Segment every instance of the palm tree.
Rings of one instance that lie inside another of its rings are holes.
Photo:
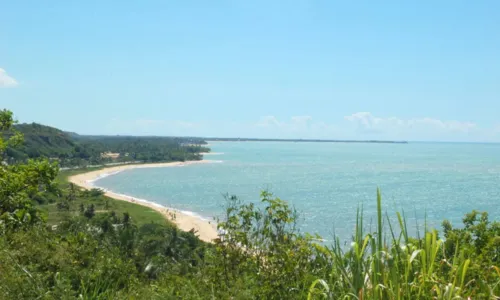
[[[67,198],[70,202],[71,201],[75,200],[76,196],[76,193],[77,191],[74,183],[70,183],[69,186],[69,192]]]

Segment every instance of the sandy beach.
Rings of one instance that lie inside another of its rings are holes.
[[[164,217],[177,225],[180,230],[187,231],[194,229],[201,240],[208,242],[210,242],[218,237],[215,222],[209,222],[194,216],[183,213],[181,211],[174,209],[165,207],[151,202],[141,201],[129,196],[122,195],[114,193],[115,192],[106,191],[105,195],[114,199],[125,201],[148,207],[161,213]],[[140,168],[176,167],[197,164],[209,163],[214,162],[209,160],[202,160],[200,161],[177,162],[144,164],[140,164],[120,165],[80,174],[69,177],[69,181],[85,189],[90,189],[95,187],[92,184],[93,181],[104,176],[126,170]]]

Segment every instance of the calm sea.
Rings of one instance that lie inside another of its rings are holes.
[[[258,201],[261,190],[266,189],[292,204],[299,212],[301,217],[299,223],[301,231],[320,234],[325,240],[331,240],[334,232],[344,240],[349,238],[353,228],[357,208],[363,205],[366,224],[375,223],[376,209],[376,188],[381,187],[384,209],[392,219],[397,211],[404,211],[409,220],[412,231],[416,228],[416,222],[423,226],[425,217],[429,225],[440,229],[442,219],[448,219],[455,225],[459,225],[464,214],[474,209],[489,212],[491,219],[500,220],[500,144],[436,143],[380,144],[326,143],[260,142],[219,142],[210,144],[211,150],[222,154],[206,156],[208,160],[219,160],[223,162],[178,167],[128,170],[99,180],[96,185],[118,192],[197,214],[209,219],[220,214],[224,203],[224,194],[236,195],[244,201]]]

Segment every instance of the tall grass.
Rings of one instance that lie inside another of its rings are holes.
[[[437,230],[428,230],[425,226],[422,238],[413,239],[408,236],[407,223],[404,214],[397,213],[399,233],[396,232],[387,214],[384,221],[382,210],[382,199],[380,190],[377,190],[377,226],[375,232],[364,232],[363,219],[363,211],[358,209],[356,216],[356,225],[350,248],[346,250],[341,247],[337,236],[332,246],[315,245],[329,261],[332,267],[329,276],[315,280],[309,288],[308,299],[431,299],[467,299],[477,293],[477,289],[471,289],[467,274],[470,262],[460,251],[460,244],[456,248],[456,254],[452,257],[446,257],[443,240],[439,239]],[[486,292],[489,299],[498,299],[489,288]],[[389,236],[388,242],[383,240],[384,236]]]

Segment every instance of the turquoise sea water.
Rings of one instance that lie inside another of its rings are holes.
[[[357,207],[363,205],[367,225],[376,215],[376,187],[382,188],[383,206],[391,217],[398,211],[404,210],[413,229],[416,220],[423,226],[425,214],[429,225],[439,228],[443,219],[448,219],[458,226],[464,214],[474,209],[488,211],[491,219],[500,220],[500,144],[424,143],[390,144],[313,143],[273,142],[219,142],[210,144],[212,151],[223,153],[204,157],[210,160],[219,160],[223,162],[179,167],[128,170],[99,180],[95,185],[120,193],[129,195],[186,211],[190,211],[207,218],[219,215],[222,211],[225,193],[238,196],[245,201],[257,201],[261,189],[267,189],[295,206],[301,215],[300,228],[303,232],[318,233],[324,238],[330,241],[334,231],[344,240],[349,238],[353,228]]]

